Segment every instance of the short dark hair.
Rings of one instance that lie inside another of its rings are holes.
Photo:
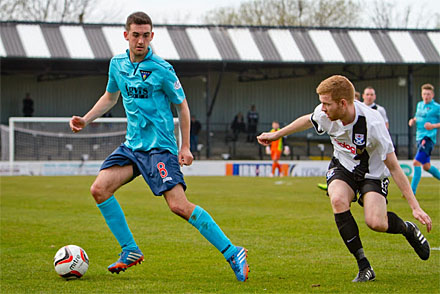
[[[145,24],[149,24],[151,27],[152,30],[153,26],[151,18],[145,13],[143,12],[134,12],[127,17],[125,28],[127,32],[131,29],[130,28],[131,24],[136,24],[140,25]]]

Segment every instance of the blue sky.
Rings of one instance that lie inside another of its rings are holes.
[[[101,11],[111,16],[111,20],[116,23],[124,23],[127,15],[135,11],[143,11],[149,14],[153,18],[153,23],[160,24],[198,24],[202,23],[203,15],[208,11],[219,7],[232,6],[238,7],[240,3],[250,1],[248,0],[159,0],[127,0],[123,1],[117,0],[101,0],[101,6],[104,7]],[[412,7],[414,15],[423,14],[423,15],[436,13],[440,14],[440,0],[385,0],[388,2],[395,3],[397,10],[406,8],[409,4]],[[383,0],[359,0],[367,4],[372,4],[376,1],[385,1]],[[99,15],[93,18],[100,22]],[[422,11],[422,6],[426,7]],[[399,13],[403,14],[403,11]]]

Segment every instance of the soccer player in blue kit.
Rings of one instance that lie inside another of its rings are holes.
[[[128,226],[123,212],[114,194],[119,188],[139,175],[143,177],[156,197],[163,195],[171,211],[186,220],[200,231],[203,236],[221,252],[233,270],[238,280],[243,282],[247,280],[249,269],[246,259],[247,249],[233,245],[213,219],[204,209],[188,201],[185,194],[186,185],[180,169],[181,165],[191,165],[193,158],[189,147],[190,113],[183,89],[171,65],[153,53],[150,44],[154,35],[152,22],[149,16],[142,12],[136,12],[127,17],[124,36],[130,46],[127,52],[113,57],[110,64],[106,91],[84,117],[73,116],[70,122],[71,130],[76,133],[111,109],[117,102],[120,92],[122,97],[127,119],[126,141],[104,160],[98,175],[91,187],[91,192],[107,224],[119,243],[122,249],[119,259],[108,267],[109,272],[118,273],[143,261],[145,257],[138,247]],[[178,151],[174,132],[174,124],[170,104],[175,104],[178,111],[182,140],[181,149]]]
[[[440,173],[438,169],[430,163],[430,156],[436,142],[437,129],[440,128],[440,104],[433,101],[434,95],[434,87],[430,84],[424,84],[421,88],[422,101],[418,102],[415,117],[410,119],[408,123],[410,127],[416,124],[417,130],[416,129],[417,153],[413,161],[414,173],[411,185],[414,194],[416,194],[417,187],[421,178],[421,168],[433,175],[436,179],[440,180]]]

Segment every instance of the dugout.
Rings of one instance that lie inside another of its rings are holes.
[[[185,90],[192,113],[202,122],[203,132],[200,141],[204,146],[201,155],[210,158],[217,158],[223,153],[239,153],[237,149],[243,150],[241,157],[250,159],[262,157],[261,150],[254,144],[248,144],[240,141],[240,149],[229,139],[230,124],[235,114],[242,112],[245,116],[251,104],[255,104],[260,115],[259,131],[268,130],[273,119],[287,124],[297,116],[312,111],[318,102],[314,89],[321,80],[333,74],[342,74],[351,79],[360,93],[366,85],[376,88],[377,103],[386,108],[390,124],[390,130],[400,158],[411,158],[414,147],[414,130],[407,127],[408,118],[414,113],[416,104],[420,99],[420,85],[431,82],[436,88],[436,97],[440,92],[440,30],[338,28],[188,25],[155,25],[152,46],[155,53],[167,60],[174,66]],[[127,44],[123,37],[123,24],[82,24],[27,22],[0,22],[1,97],[1,124],[7,124],[10,116],[21,116],[22,100],[28,91],[35,102],[34,116],[54,117],[85,113],[96,101],[105,89],[109,61],[112,56],[125,51]],[[323,154],[315,146],[327,142],[326,138],[318,137],[311,132],[296,135],[295,142],[304,142],[293,149],[298,157]],[[121,102],[112,111],[112,117],[124,116]],[[325,155],[331,153],[327,147]]]

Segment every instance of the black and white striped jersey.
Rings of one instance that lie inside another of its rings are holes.
[[[311,116],[311,120],[317,133],[321,135],[325,133],[329,135],[334,148],[333,156],[337,158],[344,167],[350,171],[360,164],[360,160],[355,159],[356,155],[360,145],[365,146],[365,149],[369,156],[368,163],[368,173],[365,174],[365,178],[376,179],[382,179],[390,175],[389,171],[383,162],[386,158],[386,155],[394,151],[394,147],[391,138],[380,113],[370,108],[359,101],[354,102],[356,114],[355,120],[351,123],[344,126],[340,120],[335,121],[331,121],[322,110],[322,104],[318,105]],[[365,126],[366,130],[364,133],[357,131],[353,133],[353,128],[358,121],[360,116],[365,117]]]

